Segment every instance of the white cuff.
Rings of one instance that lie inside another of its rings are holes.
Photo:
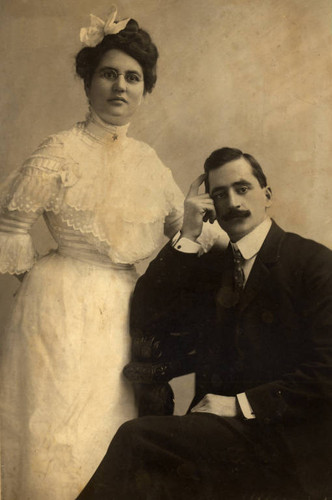
[[[246,419],[254,419],[256,418],[252,408],[245,393],[243,392],[244,393],[237,394],[237,399],[240,407],[243,414]]]
[[[183,237],[181,237],[181,235],[180,231],[173,237],[172,241],[172,245],[176,250],[181,252],[184,253],[189,253],[194,254],[198,253],[201,249],[201,245],[187,238]]]

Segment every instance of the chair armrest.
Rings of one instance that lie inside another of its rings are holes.
[[[124,367],[123,371],[124,375],[129,381],[133,383],[138,408],[139,412],[139,416],[148,415],[169,415],[173,413],[174,407],[174,394],[168,382],[173,378],[194,372],[195,370],[196,353],[195,348],[196,339],[194,334],[186,332],[172,333],[162,337],[150,336],[146,335],[134,336],[132,343],[132,361]]]
[[[133,383],[140,383],[147,384],[167,382],[174,378],[194,372],[195,358],[195,353],[192,353],[182,358],[157,363],[145,362],[138,362],[132,361],[124,367],[123,372],[126,378]]]
[[[134,383],[157,383],[168,382],[173,378],[193,372],[195,368],[195,360],[196,356],[195,345],[195,336],[190,333],[187,332],[183,333],[172,333],[162,339],[155,337],[143,336],[134,338],[132,342],[132,361],[126,365],[123,371],[127,379]]]

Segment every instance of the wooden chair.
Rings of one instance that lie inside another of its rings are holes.
[[[188,374],[194,372],[196,355],[195,346],[196,340],[194,334],[187,332],[172,333],[162,338],[155,336],[143,335],[137,336],[133,335],[132,344],[132,360],[124,369],[124,375],[134,385],[135,395],[139,413],[139,416],[152,415],[172,415],[174,410],[174,395],[169,382],[172,378]]]

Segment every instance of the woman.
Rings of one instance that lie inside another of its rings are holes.
[[[128,124],[146,92],[151,92],[156,80],[157,49],[146,32],[133,20],[115,21],[116,9],[106,23],[93,16],[90,28],[81,30],[81,40],[87,45],[78,54],[76,60],[77,73],[83,80],[91,111],[86,121],[46,139],[2,189],[0,271],[20,276],[28,271],[17,295],[13,315],[2,344],[1,376],[3,500],[72,500],[77,496],[103,458],[110,440],[120,424],[136,415],[131,391],[120,374],[128,359],[129,340],[127,319],[130,296],[137,277],[134,264],[148,257],[157,247],[163,232],[171,238],[180,226],[183,198],[171,175],[149,146],[126,136]],[[59,248],[37,261],[28,230],[42,214]]]

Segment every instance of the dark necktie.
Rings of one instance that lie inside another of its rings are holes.
[[[244,260],[239,249],[233,246],[234,271],[234,286],[235,292],[239,293],[243,290],[244,284],[244,274],[242,266]]]
[[[230,244],[225,255],[226,266],[225,264],[222,275],[222,282],[220,283],[220,287],[216,295],[217,306],[223,309],[229,309],[234,307],[238,304],[244,285],[244,273],[242,267],[244,260],[239,250],[232,244]],[[218,308],[218,315],[221,310]]]

